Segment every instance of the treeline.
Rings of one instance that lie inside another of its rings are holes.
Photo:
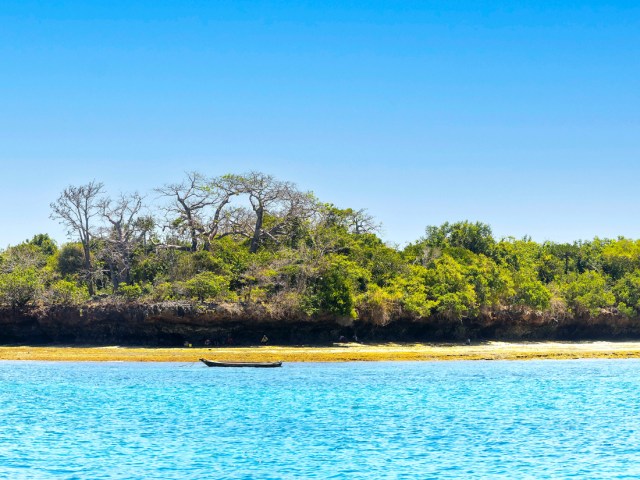
[[[101,182],[67,187],[51,205],[51,216],[65,226],[72,241],[59,246],[45,233],[0,252],[0,304],[15,311],[57,305],[87,305],[99,302],[141,302],[186,301],[204,305],[249,306],[269,319],[357,319],[383,326],[398,319],[424,321],[437,317],[455,322],[511,311],[523,318],[529,313],[555,320],[598,317],[605,314],[635,318],[640,314],[640,241],[623,238],[561,243],[537,243],[528,238],[495,239],[488,224],[463,222],[427,227],[424,236],[401,250],[387,245],[377,236],[379,226],[365,210],[344,209],[319,201],[312,193],[299,190],[295,185],[258,172],[210,178],[198,173],[189,173],[181,183],[163,185],[145,197],[137,193],[108,196]]]

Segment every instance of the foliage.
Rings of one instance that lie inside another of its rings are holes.
[[[613,288],[613,293],[615,294],[618,305],[618,309],[629,316],[634,316],[640,313],[640,271],[633,271],[625,275],[617,281]]]
[[[11,271],[16,268],[32,268],[38,270],[44,267],[47,262],[47,258],[40,248],[35,245],[28,243],[23,243],[13,247],[10,247],[4,252],[1,267],[3,271]]]
[[[398,312],[400,308],[400,302],[402,298],[402,294],[397,291],[391,291],[372,284],[368,291],[358,297],[357,302],[357,306],[358,316],[366,318],[375,324],[382,326],[387,325],[391,320],[394,314]]]
[[[135,260],[130,273],[131,277],[131,281],[138,283],[149,282],[154,282],[156,278],[167,272],[167,265],[159,255],[148,255],[146,256],[141,256]]]
[[[89,299],[88,289],[85,285],[80,286],[75,282],[62,279],[55,282],[49,287],[48,292],[50,295],[50,300],[52,304],[69,305],[78,305]]]
[[[640,267],[640,241],[634,241],[620,237],[618,240],[610,243],[603,248],[602,253],[603,270],[615,280],[616,280],[632,272]]]
[[[594,316],[599,314],[601,309],[614,305],[615,301],[615,296],[609,290],[606,283],[606,278],[600,273],[593,271],[588,271],[582,274],[571,274],[561,280],[559,287],[560,292],[570,310],[575,314],[589,314]]]
[[[57,268],[60,274],[64,276],[71,276],[76,275],[82,272],[84,267],[84,256],[82,246],[76,243],[69,243],[62,247],[57,254]]]
[[[7,307],[19,308],[36,303],[80,306],[89,300],[89,290],[134,301],[144,298],[156,301],[189,299],[200,302],[215,301],[234,302],[273,318],[321,318],[359,319],[381,325],[401,319],[427,322],[432,316],[457,322],[482,315],[531,312],[555,319],[557,312],[585,319],[609,311],[640,318],[640,241],[624,238],[559,243],[510,238],[496,240],[489,225],[479,222],[462,221],[427,227],[423,237],[401,249],[385,244],[378,235],[379,226],[365,209],[342,208],[318,201],[312,194],[298,189],[295,185],[258,172],[210,177],[192,171],[182,180],[156,189],[164,203],[159,212],[149,211],[140,194],[105,196],[102,184],[94,182],[78,187],[69,186],[52,206],[54,216],[64,224],[75,241],[59,246],[46,234],[36,235],[30,240],[0,252],[0,302]]]
[[[139,298],[144,294],[142,287],[138,284],[129,285],[126,283],[120,283],[118,287],[118,294],[124,298],[131,301]]]
[[[194,298],[200,301],[215,299],[228,289],[228,282],[225,277],[209,272],[204,272],[198,274],[191,279],[185,282],[185,286],[187,294],[190,298]]]
[[[490,226],[480,222],[473,223],[466,221],[450,224],[447,222],[440,226],[430,226],[426,228],[426,237],[424,241],[427,246],[440,248],[451,247],[457,247],[465,249],[477,254],[491,255],[495,244]]]
[[[172,300],[176,298],[176,285],[169,282],[163,282],[154,286],[151,290],[150,294],[150,298],[155,301],[165,301]]]
[[[514,294],[511,300],[514,305],[519,305],[527,307],[537,311],[542,311],[547,310],[550,306],[552,295],[551,291],[539,280],[534,276],[523,274],[516,274],[514,277]]]
[[[58,249],[56,242],[47,234],[37,234],[30,240],[27,243],[36,247],[41,251],[43,255],[48,256],[54,255]]]
[[[397,278],[393,285],[393,289],[399,293],[401,310],[408,315],[420,318],[424,318],[430,316],[433,309],[438,304],[435,300],[427,298],[427,283],[426,281],[429,270],[421,265],[411,265],[406,274]]]
[[[446,318],[457,320],[475,315],[479,312],[478,297],[471,280],[468,270],[449,254],[445,254],[433,262],[433,267],[427,270],[425,277],[427,289],[427,298],[433,302],[435,311]]]
[[[0,303],[15,309],[22,308],[34,302],[42,287],[40,279],[37,272],[34,268],[16,268],[12,271],[7,273],[0,274]]]
[[[310,305],[315,305],[318,311],[341,317],[357,318],[357,313],[355,309],[355,297],[358,292],[364,292],[368,281],[369,273],[354,262],[339,255],[331,255],[320,269],[320,276],[315,280],[309,300]]]

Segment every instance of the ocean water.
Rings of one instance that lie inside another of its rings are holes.
[[[217,369],[195,364],[0,362],[0,478],[76,478],[87,479],[118,478],[198,479],[205,478],[571,478],[640,478],[640,361],[631,360],[574,361],[286,364],[280,369]]]

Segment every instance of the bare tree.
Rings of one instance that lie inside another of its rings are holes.
[[[379,233],[381,228],[381,224],[375,221],[374,217],[371,215],[364,209],[354,210],[349,208],[345,210],[345,221],[348,231],[358,235],[368,233]]]
[[[162,196],[170,198],[171,202],[164,209],[171,228],[175,230],[180,234],[188,234],[191,244],[190,251],[196,251],[198,247],[198,242],[199,234],[202,228],[202,222],[200,218],[200,210],[206,207],[209,203],[206,192],[202,188],[206,182],[203,176],[196,172],[188,172],[186,181],[176,184],[168,184],[155,190]]]
[[[288,242],[289,246],[293,247],[309,228],[320,208],[320,205],[315,196],[310,192],[299,191],[295,187],[286,190],[277,209],[273,209],[269,212],[271,216],[271,224],[269,228],[263,228],[263,233],[261,240],[269,239],[277,243]]]
[[[99,203],[100,212],[107,225],[103,230],[103,256],[109,267],[114,290],[118,289],[119,285],[122,281],[129,283],[133,252],[136,246],[142,239],[146,232],[144,228],[148,226],[139,215],[143,207],[143,198],[137,192],[129,195],[121,195],[115,200],[104,198]]]
[[[212,179],[208,179],[198,172],[188,172],[186,180],[178,184],[169,184],[155,190],[160,195],[171,199],[170,203],[164,208],[170,228],[181,235],[187,235],[191,244],[189,250],[196,251],[201,244],[204,249],[209,249],[211,241],[220,234],[220,228],[225,222],[223,211],[237,192],[224,177]]]
[[[224,176],[211,179],[204,189],[209,195],[211,201],[210,206],[210,214],[205,219],[203,233],[205,240],[204,248],[208,250],[211,243],[215,238],[224,236],[234,234],[233,230],[225,229],[230,226],[229,220],[234,217],[239,221],[237,209],[229,208],[232,198],[240,193],[234,184]]]
[[[82,244],[84,256],[84,266],[87,286],[91,295],[95,294],[93,282],[93,269],[91,259],[90,243],[94,234],[94,226],[91,220],[99,214],[98,197],[103,192],[103,184],[94,180],[85,185],[77,186],[68,186],[56,201],[50,204],[52,211],[51,218],[58,221],[65,226],[70,237],[77,236]]]
[[[252,232],[254,221],[254,215],[252,210],[241,206],[229,206],[223,213],[218,224],[218,228],[219,232],[218,237],[232,236],[237,237],[243,237],[247,239],[252,238]]]
[[[140,232],[142,244],[145,248],[151,243],[153,243],[153,233],[156,227],[156,222],[155,218],[151,215],[144,215],[137,218],[135,222],[136,228]]]
[[[255,253],[263,242],[268,238],[277,241],[280,236],[284,235],[295,222],[309,216],[316,206],[317,202],[311,193],[299,191],[293,183],[280,181],[270,175],[253,171],[243,175],[227,175],[223,177],[234,191],[247,195],[254,214],[254,220],[251,235],[250,252]],[[265,224],[265,215],[270,215],[274,221],[267,228]]]

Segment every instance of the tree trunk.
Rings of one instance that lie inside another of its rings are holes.
[[[196,229],[191,229],[191,250],[192,252],[196,252],[197,251],[198,243],[197,232],[194,230]]]
[[[94,284],[93,286],[92,269],[90,255],[89,245],[84,243],[83,242],[84,259],[86,274],[86,279],[89,295],[93,296],[95,293]]]
[[[256,223],[250,247],[250,253],[256,253],[259,246],[261,232],[262,228],[264,213],[264,209],[261,207],[256,210]]]
[[[120,280],[116,267],[117,266],[112,263],[114,262],[109,262],[109,268],[111,273],[111,277],[113,288],[114,293],[118,291]]]

